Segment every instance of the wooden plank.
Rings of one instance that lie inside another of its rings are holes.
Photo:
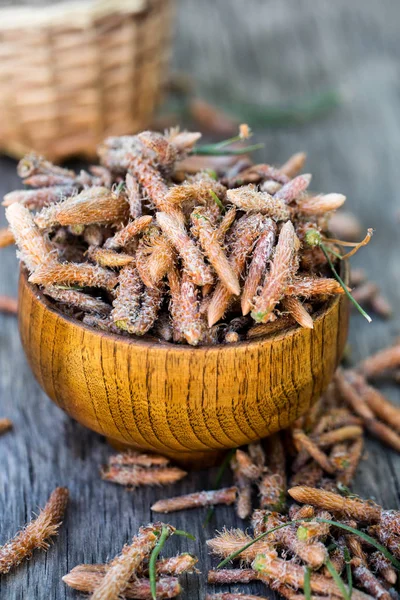
[[[349,100],[330,117],[305,126],[265,130],[256,136],[266,143],[264,158],[279,164],[292,152],[305,149],[309,154],[308,168],[314,175],[313,188],[346,193],[350,209],[358,213],[365,228],[372,226],[377,229],[372,244],[353,260],[355,265],[366,267],[371,277],[382,286],[396,309],[400,301],[400,270],[397,247],[399,223],[396,219],[400,128],[398,117],[398,31],[400,4],[394,0],[368,1],[295,0],[262,2],[186,0],[179,7],[175,66],[192,74],[202,94],[214,100],[242,98],[263,103],[283,102],[319,89],[341,86]],[[46,500],[55,485],[67,485],[71,492],[71,505],[60,536],[46,554],[36,553],[33,559],[0,581],[0,596],[12,600],[24,598],[74,599],[80,595],[65,588],[60,577],[79,562],[99,562],[111,558],[142,524],[151,520],[150,505],[167,492],[144,489],[133,493],[100,480],[97,470],[111,451],[100,437],[71,421],[45,397],[31,375],[23,355],[13,317],[0,316],[0,414],[12,418],[16,429],[0,438],[1,469],[0,474],[0,541],[8,539]],[[199,556],[202,575],[184,578],[185,599],[204,599],[206,572],[216,561],[207,556],[205,541],[218,528],[240,525],[230,508],[219,508],[212,523],[203,529],[204,510],[172,515],[167,520],[198,535],[196,544],[180,539],[169,548],[195,551]],[[363,462],[357,478],[356,491],[392,508],[399,506],[400,459],[393,452],[372,441],[368,443],[369,458]],[[376,319],[370,326],[358,315],[353,315],[350,339],[354,361],[389,343],[400,333],[400,310],[389,324]],[[17,265],[12,248],[1,251],[0,274],[0,293],[16,293]],[[216,470],[192,474],[174,487],[173,493],[184,493],[212,485]],[[3,158],[0,163],[0,195],[18,186],[14,162]],[[259,583],[247,588],[254,593],[268,595]],[[392,387],[386,391],[392,399],[399,401],[399,390]]]

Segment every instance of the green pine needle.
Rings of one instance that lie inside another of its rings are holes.
[[[189,533],[183,530],[179,530],[177,528],[173,533],[173,535],[175,535],[187,538],[193,541],[196,541],[196,537]]]
[[[196,539],[193,535],[185,531],[181,530],[175,530],[171,533],[169,527],[163,525],[158,541],[153,550],[150,556],[149,563],[149,572],[150,588],[153,600],[157,600],[157,596],[156,585],[157,581],[156,568],[156,561],[168,538],[172,535],[182,536],[195,541]]]
[[[209,192],[215,202],[222,212],[225,212],[225,208],[223,204],[220,199],[214,191],[210,189]]]
[[[329,248],[325,246],[326,250],[331,254],[340,260],[342,260],[342,256],[338,253],[330,248]]]
[[[309,566],[307,566],[306,568],[305,566],[304,582],[303,586],[304,594],[306,600],[311,600],[311,570]]]
[[[340,591],[344,600],[350,600],[351,596],[348,591],[344,583],[339,574],[336,570],[334,566],[329,557],[326,557],[325,564],[329,572]]]
[[[352,574],[351,563],[350,565],[351,560],[351,556],[347,547],[345,545],[343,548],[344,557],[346,566],[346,570],[348,585],[348,589],[350,597],[351,599],[353,587]]]
[[[252,145],[239,148],[227,148],[221,147],[221,143],[213,144],[201,145],[193,148],[191,154],[198,155],[211,155],[218,156],[241,155],[255,151],[264,148],[264,144],[262,143]]]
[[[150,557],[149,564],[149,570],[150,588],[153,600],[157,600],[156,581],[156,561],[170,534],[170,528],[163,526],[161,532],[159,539],[152,552]]]
[[[370,323],[372,320],[370,316],[364,310],[355,299],[352,295],[347,288],[346,284],[345,284],[336,270],[334,266],[324,245],[325,244],[320,244],[321,249],[324,254],[335,277],[342,287],[346,295],[349,299],[356,307],[359,312],[363,315],[366,320]]]

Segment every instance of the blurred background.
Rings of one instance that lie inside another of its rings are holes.
[[[400,333],[399,191],[400,181],[400,3],[395,0],[213,0],[146,0],[82,2],[53,3],[48,7],[0,3],[0,145],[6,154],[0,158],[0,196],[19,187],[15,158],[32,147],[59,161],[93,154],[96,145],[105,135],[129,133],[147,127],[168,127],[179,124],[204,132],[205,138],[222,139],[235,133],[238,123],[246,122],[254,129],[254,142],[265,143],[254,159],[280,166],[293,152],[305,151],[308,157],[305,171],[313,174],[312,190],[346,194],[346,211],[356,216],[359,240],[370,226],[376,230],[371,243],[354,257],[353,266],[362,267],[392,307],[390,319],[373,311],[370,325],[357,313],[352,314],[348,356],[353,362],[394,341]],[[116,502],[116,490],[111,487],[99,489],[97,472],[92,464],[101,464],[108,450],[99,437],[72,422],[47,400],[33,379],[21,350],[14,317],[0,315],[0,410],[14,421],[18,436],[9,436],[0,482],[3,539],[7,539],[45,496],[40,492],[65,479],[80,500],[79,510],[62,535],[75,539],[90,529],[94,547],[82,550],[77,543],[57,544],[49,558],[36,558],[31,583],[34,598],[44,597],[38,575],[44,572],[50,598],[76,598],[59,580],[71,564],[104,560],[118,550],[128,534],[150,516],[132,511],[132,498],[126,493]],[[367,449],[374,459],[362,464],[357,479],[357,492],[391,508],[399,507],[400,462],[394,454],[371,440]],[[0,294],[16,296],[18,271],[14,248],[6,248],[0,254]],[[6,598],[24,598],[27,564],[7,580]],[[101,524],[94,518],[93,507],[110,502],[116,511],[112,523]],[[192,599],[204,598],[205,584],[197,579],[188,584]],[[221,523],[230,524],[233,518],[229,510],[220,509]],[[398,387],[383,388],[390,398],[399,401]],[[189,479],[180,486],[181,493],[193,490]],[[150,503],[147,489],[142,493],[143,507]],[[107,534],[108,548],[97,542]],[[19,17],[18,10],[29,12]],[[364,305],[371,310],[369,298]]]

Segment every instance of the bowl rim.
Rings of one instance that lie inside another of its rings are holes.
[[[111,341],[136,347],[141,347],[149,349],[158,349],[167,351],[188,352],[198,352],[202,350],[208,352],[214,352],[234,350],[234,351],[258,348],[263,344],[268,345],[272,342],[302,334],[306,331],[311,332],[315,330],[302,328],[298,323],[279,331],[255,338],[227,344],[222,344],[193,346],[186,344],[178,344],[164,341],[154,337],[140,338],[126,337],[110,332],[98,330],[56,309],[54,305],[45,295],[38,285],[29,282],[27,268],[21,264],[20,269],[20,279],[36,303],[40,304],[44,310],[51,312],[54,316],[66,323],[102,339],[106,338]],[[328,301],[313,314],[313,322],[317,323],[330,313],[341,300],[347,298],[341,294],[331,296]],[[348,260],[341,262],[341,275],[347,286],[349,279],[350,269]],[[18,311],[21,306],[18,301]]]

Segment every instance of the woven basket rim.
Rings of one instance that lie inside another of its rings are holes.
[[[41,6],[28,6],[0,7],[0,31],[25,27],[49,27],[70,25],[76,28],[88,28],[94,21],[115,13],[135,14],[144,11],[148,5],[148,0],[66,0],[56,4],[45,4]]]

